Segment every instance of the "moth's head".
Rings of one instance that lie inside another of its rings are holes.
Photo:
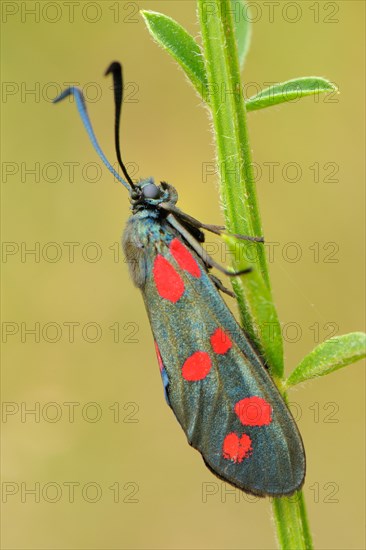
[[[140,181],[139,181],[130,192],[131,201],[133,210],[150,206],[155,207],[164,202],[176,203],[176,192],[174,188],[165,182],[161,182],[160,185],[156,185],[153,178],[151,177]]]
[[[145,200],[154,200],[159,199],[161,195],[161,191],[162,191],[160,187],[156,185],[153,178],[149,178],[138,182],[137,186],[140,192],[140,196]]]

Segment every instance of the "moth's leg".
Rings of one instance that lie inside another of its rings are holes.
[[[233,292],[223,285],[222,281],[218,278],[212,274],[208,274],[210,278],[217,288],[219,290],[234,298],[235,298],[235,294]]]
[[[208,267],[213,267],[217,269],[226,275],[232,277],[241,275],[252,271],[252,268],[247,268],[242,270],[236,271],[231,270],[225,268],[215,261],[201,246],[198,242],[180,222],[176,218],[172,213],[167,216],[167,220],[170,224],[173,227],[179,232],[195,251],[200,257],[203,261]]]
[[[192,235],[197,241],[201,243],[205,242],[205,234],[199,227],[195,226],[194,226],[188,222],[182,219],[181,218],[180,222]]]
[[[204,223],[183,212],[178,208],[174,205],[167,203],[161,203],[159,207],[171,213],[182,222],[185,222],[195,228],[203,229],[211,232],[218,235],[225,233],[229,235],[242,240],[246,240],[254,242],[264,242],[264,237],[257,237],[247,236],[239,234],[226,233],[226,228],[222,226],[208,224],[204,224]]]
[[[159,207],[171,213],[182,222],[185,222],[190,225],[194,227],[202,229],[206,229],[216,234],[220,235],[225,230],[225,226],[208,225],[204,224],[195,218],[184,212],[174,205],[170,203],[160,203]]]

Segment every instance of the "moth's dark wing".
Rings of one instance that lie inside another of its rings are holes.
[[[295,423],[276,387],[210,279],[201,261],[193,252],[189,252],[199,266],[200,276],[194,276],[180,267],[171,252],[169,242],[177,235],[167,234],[160,228],[159,239],[154,239],[151,233],[143,251],[146,269],[145,283],[141,288],[157,345],[159,349],[168,381],[166,389],[170,405],[183,428],[191,445],[200,451],[209,468],[218,476],[243,490],[260,496],[269,495],[277,496],[291,494],[302,486],[305,473],[305,458],[302,442]],[[154,263],[158,255],[168,261],[184,283],[184,293],[175,302],[164,298],[158,290]],[[237,403],[254,397],[269,404],[272,410],[270,422],[264,425],[244,425],[234,408]],[[200,352],[211,359],[211,367],[204,379],[189,381],[184,378],[182,368],[195,352]],[[217,329],[221,329],[230,336],[231,348],[224,353],[215,353],[211,339]],[[247,450],[238,441],[241,437],[248,438]],[[224,440],[228,442],[225,457]],[[227,436],[233,437],[232,441],[226,440]]]

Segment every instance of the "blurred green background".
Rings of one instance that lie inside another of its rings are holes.
[[[96,133],[108,157],[114,162],[112,82],[103,78],[103,71],[114,58],[123,61],[128,88],[122,126],[122,149],[135,177],[154,176],[174,184],[180,193],[179,207],[207,223],[221,223],[216,176],[204,173],[214,160],[213,142],[206,110],[174,62],[152,42],[137,9],[152,9],[172,16],[198,37],[195,1],[105,2],[2,2],[2,130],[3,340],[2,392],[3,406],[3,482],[2,547],[12,549],[259,549],[275,547],[268,501],[251,498],[223,484],[206,469],[198,453],[191,449],[165,401],[148,321],[139,292],[132,285],[117,243],[130,211],[127,193],[99,163],[72,104],[51,105],[52,98],[70,82],[84,85]],[[287,372],[317,344],[329,336],[363,329],[364,231],[364,2],[346,0],[334,2],[252,2],[253,41],[243,76],[247,96],[271,83],[303,75],[322,75],[339,85],[340,95],[319,96],[248,115],[265,237],[271,245],[271,273],[275,297],[284,331]],[[293,390],[289,397],[307,449],[308,472],[304,489],[316,548],[364,548],[364,371],[360,363]],[[225,261],[221,247],[215,257]]]

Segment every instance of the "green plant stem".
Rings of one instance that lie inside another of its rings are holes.
[[[234,233],[239,233],[252,236],[262,236],[262,227],[258,209],[254,177],[246,123],[246,114],[240,79],[235,37],[230,14],[231,4],[229,0],[216,0],[212,2],[198,0],[199,11],[208,83],[208,91],[216,138],[219,167],[221,176],[223,203],[229,230]],[[264,280],[269,287],[269,278],[264,246],[258,245],[258,260]]]
[[[274,498],[272,506],[279,545],[281,549],[292,550],[296,550],[305,549],[310,550],[313,548],[311,534],[309,528],[305,503],[302,491],[298,491],[293,497],[279,498]]]
[[[212,2],[198,0],[203,45],[203,49],[207,78],[208,101],[210,105],[216,141],[222,200],[228,230],[233,233],[251,236],[262,236],[262,227],[258,208],[246,120],[246,113],[240,78],[238,58],[234,32],[231,17],[231,2],[216,0]],[[242,324],[249,337],[264,357],[275,376],[281,377],[283,373],[283,352],[281,330],[271,294],[268,269],[264,245],[258,242],[254,245],[240,241],[239,253],[250,259],[250,263],[253,267],[253,274],[246,277],[244,281],[240,278],[233,279],[232,284],[237,298]],[[273,345],[269,345],[270,341],[268,322],[274,327]],[[239,247],[229,249],[236,256]]]
[[[218,161],[221,178],[221,193],[227,225],[230,232],[256,236],[263,234],[256,196],[247,128],[245,107],[240,79],[238,59],[232,20],[230,0],[197,0],[203,44],[203,52],[206,67],[211,110],[216,141]],[[302,492],[297,492],[296,498],[281,498],[273,499],[273,509],[280,547],[287,550],[299,550],[312,548],[310,532]],[[234,284],[234,289],[237,295],[241,315],[249,334],[255,333],[255,327],[250,326],[251,320],[245,297],[239,284]],[[268,270],[264,247],[260,244],[258,256],[255,262],[259,268],[266,285],[270,289]]]

